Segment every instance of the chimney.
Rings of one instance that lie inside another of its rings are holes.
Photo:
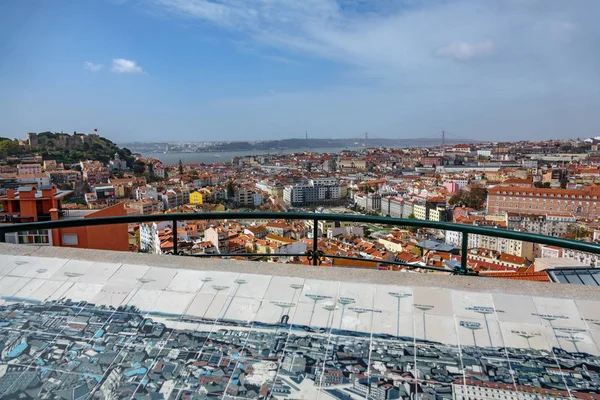
[[[60,219],[59,218],[59,212],[57,208],[53,208],[49,210],[51,219],[52,221]]]
[[[7,197],[9,198],[13,198],[15,197],[15,193],[14,189],[7,189],[6,194]]]

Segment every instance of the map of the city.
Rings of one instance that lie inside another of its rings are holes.
[[[341,399],[414,399],[418,398],[497,399],[573,398],[600,399],[600,306],[597,302],[478,292],[465,292],[437,288],[372,285],[277,276],[204,271],[20,256],[2,256],[0,263],[0,397],[19,399],[120,399],[131,398],[168,399],[236,398]]]

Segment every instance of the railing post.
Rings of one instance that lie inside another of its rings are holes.
[[[178,255],[178,237],[177,224],[177,220],[176,218],[172,220],[173,226],[172,228],[173,232],[173,253],[174,255]]]
[[[1,232],[0,230],[0,241],[1,243],[5,243],[6,241],[6,236],[5,238],[6,233],[2,230]]]
[[[313,264],[314,266],[318,265],[319,258],[318,255],[318,230],[319,232],[318,223],[318,219],[314,217],[313,221],[314,225],[313,226]]]
[[[464,275],[466,275],[467,271],[467,264],[468,242],[468,233],[466,232],[462,232],[462,240],[461,261],[461,265],[459,274]]]

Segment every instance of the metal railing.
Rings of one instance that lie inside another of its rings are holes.
[[[343,214],[330,214],[287,212],[218,212],[216,213],[183,213],[74,219],[40,222],[6,224],[0,225],[0,242],[4,242],[6,233],[43,229],[52,229],[119,224],[146,223],[168,221],[172,223],[173,231],[173,254],[203,257],[229,257],[233,256],[246,257],[297,257],[306,256],[313,265],[319,265],[324,258],[356,260],[443,272],[461,275],[477,275],[477,273],[467,267],[469,234],[477,234],[556,246],[600,255],[600,245],[591,243],[502,229],[424,220]],[[453,231],[462,233],[460,266],[450,269],[437,267],[408,264],[400,261],[382,260],[349,257],[332,254],[326,254],[318,248],[319,228],[319,221],[349,222],[363,224],[378,224],[399,227],[411,227]],[[250,253],[182,254],[178,250],[177,223],[181,221],[215,220],[232,220],[280,219],[313,221],[313,249],[301,254]]]

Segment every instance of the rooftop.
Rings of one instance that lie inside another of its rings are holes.
[[[0,341],[5,345],[1,358],[8,361],[1,397],[25,393],[19,382],[31,382],[26,393],[34,398],[46,387],[57,393],[70,389],[82,396],[112,392],[146,395],[178,391],[187,396],[188,378],[212,394],[257,398],[259,393],[287,392],[291,398],[329,398],[330,389],[343,393],[361,384],[369,386],[369,379],[409,391],[450,393],[465,385],[537,393],[558,393],[565,397],[598,399],[600,382],[595,372],[600,354],[600,291],[597,287],[546,283],[472,277],[297,266],[282,264],[166,256],[54,247],[0,244]],[[362,377],[353,384],[351,375]]]

